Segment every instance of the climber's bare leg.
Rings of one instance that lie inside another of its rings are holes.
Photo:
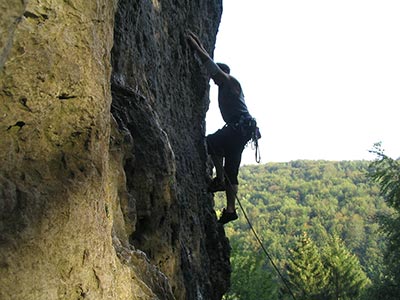
[[[233,185],[227,184],[226,187],[226,194],[227,204],[226,211],[230,213],[235,212],[236,206],[235,208],[235,203],[236,197],[238,190],[238,185],[234,184]]]

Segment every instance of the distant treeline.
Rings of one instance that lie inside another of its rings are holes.
[[[263,165],[241,167],[239,179],[240,187],[238,196],[248,216],[267,249],[284,276],[297,299],[361,299],[363,293],[382,272],[383,255],[386,241],[377,221],[377,215],[393,213],[393,209],[386,204],[380,193],[380,186],[369,177],[371,161],[293,161],[286,163],[270,163]],[[273,269],[250,231],[243,213],[239,210],[239,219],[225,226],[225,230],[232,247],[231,261],[233,269],[231,291],[224,299],[292,299]],[[225,193],[217,193],[215,199],[217,210],[225,206]]]

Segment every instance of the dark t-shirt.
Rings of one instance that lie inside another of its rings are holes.
[[[238,122],[241,116],[247,117],[251,117],[249,113],[244,99],[244,95],[240,84],[235,78],[231,77],[232,80],[219,86],[218,101],[221,114],[223,119],[227,124],[232,123]]]

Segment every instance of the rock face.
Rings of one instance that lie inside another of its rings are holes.
[[[0,295],[0,299],[220,299],[230,283],[229,246],[222,227],[217,224],[211,195],[205,193],[210,171],[204,140],[204,119],[208,104],[208,80],[184,38],[187,29],[197,32],[209,51],[213,48],[222,10],[221,0],[191,1],[126,0],[114,1],[0,0]]]

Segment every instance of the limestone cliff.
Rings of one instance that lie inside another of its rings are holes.
[[[208,82],[184,37],[187,29],[197,32],[209,50],[213,48],[222,10],[222,0],[179,0],[169,1],[151,0],[89,1],[59,0],[0,0],[0,300],[59,299],[220,299],[230,283],[229,246],[222,227],[217,224],[211,195],[205,193],[210,171],[204,140],[204,119],[208,104]]]

